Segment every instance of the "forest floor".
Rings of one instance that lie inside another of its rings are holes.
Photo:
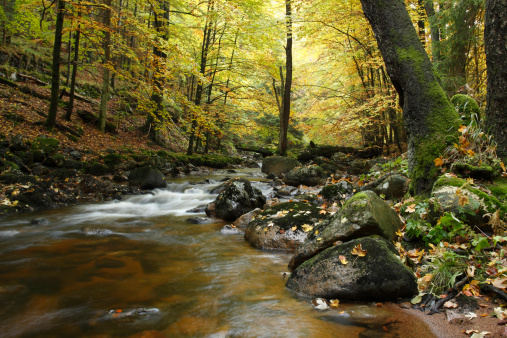
[[[109,107],[111,118],[109,122],[114,123],[116,127],[115,133],[102,133],[97,130],[93,122],[85,122],[75,112],[69,122],[63,118],[65,111],[63,107],[58,108],[57,123],[64,127],[50,132],[43,126],[48,109],[49,101],[23,92],[16,88],[0,84],[0,134],[7,139],[19,134],[29,139],[43,135],[58,139],[62,148],[68,147],[95,156],[105,153],[108,148],[118,152],[129,148],[136,152],[143,150],[163,150],[182,151],[182,144],[186,143],[180,133],[175,133],[174,137],[169,145],[171,149],[163,148],[150,142],[146,134],[140,131],[145,119],[134,114],[124,115],[115,114],[119,104],[112,100]],[[449,320],[449,313],[452,309],[446,309],[441,312],[430,316],[421,311],[391,304],[384,304],[393,310],[395,320],[399,320],[406,327],[410,326],[410,316],[415,316],[427,324],[435,335],[439,337],[462,337],[470,336],[475,338],[482,337],[507,337],[507,326],[494,316],[494,309],[500,306],[494,298],[489,298],[481,295],[475,297],[478,301],[479,307],[472,311],[474,315],[472,319],[465,318]],[[17,84],[29,88],[32,93],[37,93],[39,97],[49,97],[50,91],[48,87],[41,86],[30,81]],[[75,111],[86,111],[95,113],[99,110],[97,104],[77,100],[75,104]],[[82,134],[77,140],[70,138],[64,129],[79,130]]]

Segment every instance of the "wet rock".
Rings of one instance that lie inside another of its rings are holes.
[[[245,229],[247,225],[251,222],[252,219],[262,212],[261,208],[257,208],[241,216],[236,220],[234,221],[233,225],[237,228],[241,229]]]
[[[193,224],[207,224],[214,223],[214,220],[209,218],[199,217],[191,217],[186,219],[186,222]]]
[[[396,212],[392,209],[372,191],[364,191],[355,195],[349,200],[345,204],[330,220],[323,222],[310,231],[306,240],[297,249],[296,255],[291,258],[289,266],[294,269],[308,259],[327,248],[331,246],[337,241],[345,241],[366,236],[375,235],[381,236],[388,240],[393,240],[396,231],[403,225]]]
[[[266,209],[255,217],[247,226],[245,230],[245,239],[253,246],[260,249],[271,250],[279,250],[293,252],[304,241],[307,236],[307,231],[316,223],[325,218],[325,215],[320,213],[321,209],[316,206],[306,202],[289,202],[285,203],[281,203]]]
[[[207,206],[206,205],[203,205],[199,206],[195,208],[187,210],[186,213],[201,213],[205,212],[205,210]]]
[[[50,221],[44,218],[35,218],[31,220],[31,224],[34,225],[43,225],[51,223],[49,222]]]
[[[386,199],[396,199],[403,198],[408,190],[408,186],[409,180],[407,177],[396,174],[394,174],[387,177],[373,190],[379,195],[383,194]]]
[[[397,255],[397,251],[392,243],[378,236],[371,236],[358,239],[329,248],[302,264],[292,273],[287,282],[287,287],[298,293],[329,299],[373,301],[385,301],[411,297],[418,293],[416,279],[411,270],[402,263]],[[358,244],[367,254],[363,257],[354,256],[351,252]],[[344,265],[340,259],[341,255],[349,262]]]
[[[339,164],[347,164],[354,160],[354,159],[350,154],[346,154],[342,152],[336,152],[331,156],[331,160]]]
[[[265,197],[259,189],[253,187],[248,179],[238,178],[234,178],[227,182],[225,191],[219,194],[215,201],[215,214],[219,217],[227,221],[234,221],[242,215],[264,205],[266,201]],[[209,207],[207,207],[206,213],[208,214]]]
[[[287,185],[295,186],[296,187],[300,185],[313,186],[321,185],[325,183],[325,174],[321,167],[316,165],[312,165],[310,166],[296,167],[286,174],[283,180]]]
[[[89,227],[83,227],[81,230],[84,234],[89,235],[100,235],[98,236],[110,235],[114,233],[110,230],[106,229],[97,229]]]
[[[165,188],[167,185],[164,174],[157,169],[150,166],[144,166],[146,167],[137,168],[131,172],[128,178],[130,185],[140,186],[141,189],[149,190],[159,188]]]
[[[280,197],[284,197],[295,196],[299,191],[296,187],[290,186],[282,186],[280,187],[275,189],[276,196]]]
[[[270,182],[269,183],[270,186],[275,188],[284,185],[283,181],[277,178],[275,178]]]
[[[239,234],[243,232],[239,229],[231,225],[225,225],[221,230],[220,232],[223,234],[229,235],[230,234]]]
[[[350,182],[344,180],[334,184],[330,184],[323,187],[319,194],[323,196],[326,199],[332,201],[339,201],[351,198],[354,192],[354,188]]]
[[[276,177],[281,177],[281,175],[286,173],[300,164],[297,160],[292,158],[279,156],[270,156],[272,157],[267,157],[263,159],[261,171],[266,174],[275,173]]]

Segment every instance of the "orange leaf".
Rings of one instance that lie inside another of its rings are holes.
[[[367,250],[363,250],[362,247],[361,242],[360,244],[356,245],[351,252],[351,254],[356,255],[359,257],[362,257],[366,256],[367,252]]]
[[[465,125],[463,125],[457,130],[460,132],[463,134],[464,134],[467,128]]]
[[[347,265],[348,263],[348,262],[345,256],[341,255],[339,255],[339,259],[342,264],[343,265]]]
[[[438,157],[440,158],[437,158],[434,160],[435,164],[435,166],[442,166],[444,163],[442,159],[443,158]]]

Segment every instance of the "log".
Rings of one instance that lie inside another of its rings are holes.
[[[251,147],[239,145],[235,145],[235,147],[237,150],[253,152],[261,154],[264,157],[273,156],[274,154],[274,152],[268,149],[260,147]]]
[[[49,86],[49,83],[44,82],[32,76],[27,75],[25,74],[17,73],[18,76],[23,79],[32,81],[39,85],[45,86]]]

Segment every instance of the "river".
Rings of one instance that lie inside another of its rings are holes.
[[[392,336],[382,331],[382,324],[391,314],[388,310],[365,304],[342,304],[336,309],[321,312],[313,307],[310,299],[294,294],[285,288],[288,254],[265,252],[253,248],[238,234],[226,235],[219,232],[225,223],[192,225],[185,220],[192,216],[205,216],[204,213],[191,213],[187,211],[212,201],[216,196],[209,192],[223,177],[242,176],[250,179],[268,195],[271,190],[256,170],[243,170],[238,174],[230,174],[224,171],[205,177],[193,177],[171,181],[166,189],[154,191],[150,194],[127,197],[120,201],[72,206],[30,214],[16,215],[0,219],[0,337],[373,337]],[[50,220],[47,224],[32,225],[31,220],[38,217]],[[203,184],[205,178],[212,181]]]

